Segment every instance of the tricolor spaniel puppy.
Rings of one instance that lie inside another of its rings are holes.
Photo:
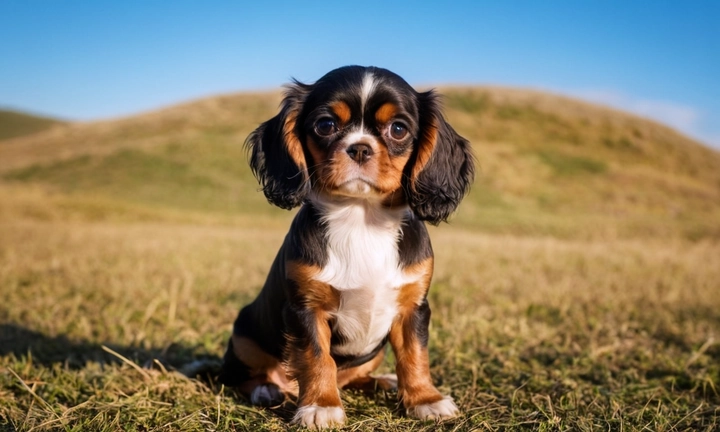
[[[338,388],[388,389],[396,387],[408,414],[421,419],[446,418],[459,414],[451,397],[442,395],[431,382],[427,344],[430,309],[426,298],[433,271],[433,252],[424,221],[434,224],[447,220],[468,190],[475,174],[470,144],[443,119],[437,95],[432,91],[418,93],[398,75],[382,68],[350,66],[333,70],[311,85],[296,82],[288,86],[278,115],[259,126],[247,139],[251,166],[269,202],[287,210],[300,206],[258,297],[239,312],[224,360],[221,382],[239,388],[255,405],[272,406],[282,403],[286,395],[296,396],[299,404],[293,422],[313,429],[341,425],[346,421]],[[396,375],[374,376],[370,374],[381,364],[388,340],[397,358]]]

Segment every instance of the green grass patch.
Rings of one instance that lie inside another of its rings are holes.
[[[193,173],[188,164],[180,163],[148,153],[136,150],[127,149],[102,157],[94,157],[86,155],[45,165],[35,165],[3,175],[6,180],[47,183],[65,191],[90,190],[112,187],[118,189],[131,188],[139,185],[156,183],[165,186],[172,184],[181,187],[219,187],[206,177]]]
[[[233,159],[218,150],[218,144],[210,147],[174,145],[159,153],[153,153],[131,149],[125,149],[106,156],[82,156],[49,164],[35,165],[6,173],[3,177],[6,181],[40,184],[55,191],[77,197],[108,197],[117,202],[124,201],[134,205],[138,204],[150,207],[163,207],[196,211],[232,213],[253,213],[270,214],[275,211],[265,200],[249,170],[240,165],[245,163],[240,157]]]
[[[468,113],[479,114],[491,108],[492,104],[488,95],[480,92],[453,92],[446,95],[442,99],[445,105]]]
[[[535,153],[543,163],[550,167],[556,175],[563,176],[572,176],[586,174],[601,174],[606,172],[608,168],[607,164],[602,161],[593,159],[586,157],[568,155],[559,151],[545,149],[536,151]]]

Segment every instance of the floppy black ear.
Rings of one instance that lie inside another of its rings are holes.
[[[407,184],[405,188],[410,206],[419,218],[435,225],[446,220],[457,207],[474,180],[474,163],[470,143],[458,134],[443,118],[437,95],[432,91],[419,94],[420,132],[414,154],[406,169]]]
[[[245,145],[250,153],[250,165],[253,173],[259,182],[268,201],[277,206],[288,210],[301,205],[310,188],[307,166],[302,145],[298,133],[297,119],[305,99],[310,90],[311,86],[296,82],[288,87],[281,105],[280,113],[273,118],[263,123],[252,133],[248,136]]]

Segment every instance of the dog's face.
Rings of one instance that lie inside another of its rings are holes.
[[[288,88],[279,114],[259,127],[247,140],[251,153],[251,167],[258,178],[269,201],[283,208],[291,208],[301,204],[310,192],[329,198],[346,197],[379,201],[385,207],[409,205],[419,218],[434,223],[446,220],[468,189],[473,177],[473,164],[469,143],[457,134],[443,119],[436,96],[433,92],[418,93],[399,76],[385,69],[370,67],[348,66],[331,71],[311,86],[296,82]]]
[[[348,76],[347,71],[334,71],[321,79],[306,100],[301,113],[302,122],[301,130],[314,168],[309,173],[315,189],[322,193],[362,198],[389,199],[392,194],[400,191],[403,171],[411,155],[419,130],[419,117],[417,97],[410,87],[396,76],[388,74],[365,74],[358,70],[350,80],[342,79]]]

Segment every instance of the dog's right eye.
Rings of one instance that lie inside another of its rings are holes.
[[[335,120],[329,117],[325,117],[327,118],[322,118],[315,123],[315,132],[320,136],[325,137],[329,136],[333,134],[337,131],[337,126]]]

